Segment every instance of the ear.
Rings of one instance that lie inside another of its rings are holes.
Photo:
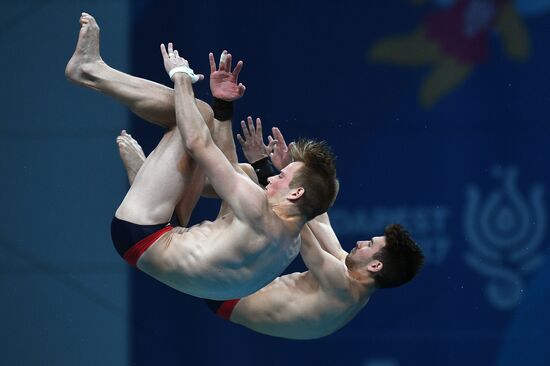
[[[291,192],[287,195],[287,199],[288,199],[291,201],[295,201],[299,199],[305,193],[305,189],[302,187],[297,187],[299,188],[292,189]]]
[[[380,271],[383,267],[383,263],[379,260],[371,260],[367,266],[368,271],[371,272],[375,272],[373,273]]]

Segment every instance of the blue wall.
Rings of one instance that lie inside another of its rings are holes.
[[[548,251],[547,212],[548,156],[545,149],[548,137],[548,64],[550,56],[546,46],[550,9],[543,3],[492,1],[387,2],[319,1],[312,3],[281,1],[227,3],[211,1],[189,4],[140,1],[133,8],[134,72],[170,85],[157,51],[158,43],[172,41],[196,71],[208,73],[207,53],[227,49],[246,62],[241,79],[248,89],[245,96],[237,105],[237,120],[249,115],[262,117],[265,126],[279,126],[287,137],[309,136],[328,140],[338,155],[341,193],[330,213],[336,231],[345,248],[350,248],[356,240],[380,233],[386,224],[396,221],[407,225],[427,253],[426,267],[416,280],[402,288],[377,292],[362,313],[344,329],[322,340],[298,342],[266,337],[212,317],[199,300],[179,294],[137,273],[133,273],[134,326],[145,330],[134,332],[132,358],[136,364],[166,363],[267,365],[336,364],[383,366],[430,364],[437,365],[508,365],[520,359],[527,365],[546,365],[550,360],[543,344],[550,335],[550,316],[543,310],[548,304]],[[196,86],[196,96],[209,100],[207,83]],[[212,205],[197,209],[196,218],[212,217]],[[421,39],[412,35],[422,29],[429,35]],[[134,121],[136,130],[144,128],[141,121]],[[290,270],[301,270],[299,261]]]
[[[128,0],[108,1],[0,1],[0,43],[2,47],[0,62],[1,87],[0,153],[0,365],[123,365],[129,362],[129,268],[118,259],[110,240],[108,228],[111,215],[125,192],[127,181],[118,158],[115,136],[128,124],[128,111],[104,97],[71,84],[64,77],[64,67],[75,48],[79,27],[78,19],[83,9],[92,12],[102,19],[102,30],[110,35],[102,39],[102,47],[111,65],[125,69],[128,62]]]

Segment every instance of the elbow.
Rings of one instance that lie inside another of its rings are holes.
[[[186,137],[184,140],[184,142],[186,149],[191,155],[195,155],[197,153],[196,152],[204,150],[208,144],[208,143],[210,139],[206,135],[202,134],[194,134],[194,135]]]

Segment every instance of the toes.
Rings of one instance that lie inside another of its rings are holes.
[[[130,146],[134,148],[136,150],[141,150],[141,146],[137,143],[137,141],[132,139],[128,141]]]
[[[137,144],[133,144],[132,146],[133,148],[139,155],[144,156],[144,153],[142,147]]]
[[[128,146],[128,143],[127,138],[126,138],[123,136],[119,136],[116,138],[116,142],[120,145],[118,146],[123,145]]]
[[[80,19],[80,23],[83,25],[92,25],[90,26],[97,25],[97,24],[94,17],[87,13],[83,12],[82,11]]]

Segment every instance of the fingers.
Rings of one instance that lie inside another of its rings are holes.
[[[255,129],[252,117],[249,116],[248,118],[247,116],[248,128],[250,135],[255,135],[256,132]]]
[[[243,119],[241,122],[241,127],[245,140],[248,141],[251,137],[255,136],[259,136],[263,141],[263,136],[262,138],[263,132],[262,123],[260,118],[256,118],[256,126],[254,126],[254,121],[252,117],[248,115],[246,122]]]
[[[268,141],[269,141],[267,146],[266,149],[268,152],[272,153],[272,152],[276,145],[277,145],[278,141],[273,139],[271,136],[268,136]]]
[[[236,137],[241,146],[244,147],[244,146],[246,142],[239,133],[238,135],[237,133]]]
[[[225,63],[225,59],[227,52],[227,50],[224,50],[220,55],[219,66],[223,65]]]
[[[165,67],[168,71],[174,67],[178,66],[182,66],[189,67],[189,62],[183,57],[179,55],[179,51],[174,49],[173,43],[169,42],[167,47],[162,43],[160,46],[161,53],[163,58]],[[213,55],[209,54],[211,70],[214,69],[215,72],[215,63],[213,59]],[[199,80],[204,80],[204,74],[196,74]]]
[[[220,57],[219,68],[218,70],[221,71],[227,71],[226,65],[227,57],[227,50],[224,50],[221,55]]]
[[[244,136],[247,141],[250,137],[249,129],[248,129],[246,124],[244,120],[242,120],[241,123],[241,128]]]
[[[246,88],[242,83],[239,83],[238,88],[238,92],[240,96],[243,96],[245,92]]]
[[[238,62],[235,68],[232,73],[236,81],[238,78],[238,76],[244,64],[243,61],[238,61]]]
[[[239,61],[233,71],[231,71],[232,67],[232,55],[225,49],[220,56],[219,66],[218,70],[220,71],[231,72],[236,79],[237,79],[240,72],[244,64],[243,61]],[[215,63],[212,55],[211,59],[209,54],[210,65],[211,67],[211,72],[215,71]]]
[[[160,45],[161,53],[164,59],[169,59],[174,57],[177,58],[179,57],[179,54],[177,50],[174,51],[173,49],[173,45],[170,41],[168,44],[168,48],[166,49],[165,45],[163,43]]]
[[[232,62],[232,55],[229,53],[227,53],[226,62],[226,70],[227,72],[231,72]]]
[[[211,51],[209,54],[209,58],[210,72],[211,74],[215,72],[216,71],[216,67],[213,53]]]
[[[160,46],[161,53],[164,59],[168,58],[168,55],[164,44],[162,43]]]
[[[256,120],[256,132],[263,140],[263,133],[261,120],[262,119],[258,118]]]
[[[273,127],[272,130],[273,135],[274,139],[278,140],[281,145],[282,148],[285,149],[287,148],[286,142],[281,132],[280,131],[277,127]]]

